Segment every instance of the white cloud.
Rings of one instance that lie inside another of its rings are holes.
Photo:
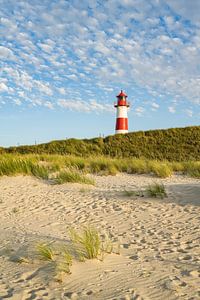
[[[45,101],[43,105],[48,108],[52,110],[53,108],[54,110],[54,106],[53,103],[52,103],[48,101],[46,101],[46,103]]]
[[[47,84],[42,82],[38,80],[35,80],[34,83],[37,87],[40,92],[43,93],[44,93],[49,96],[52,96],[53,92],[51,88],[50,89],[48,82]]]
[[[13,4],[15,15],[11,13],[9,5],[3,4],[1,23],[3,28],[1,32],[4,43],[0,48],[0,55],[4,66],[3,76],[9,79],[9,86],[20,92],[16,94],[23,98],[29,93],[34,97],[48,98],[49,103],[57,103],[61,95],[65,96],[70,87],[77,91],[79,100],[75,94],[70,94],[73,100],[73,109],[78,110],[81,106],[82,110],[89,111],[93,110],[106,111],[100,106],[110,99],[112,93],[124,86],[134,94],[134,89],[140,90],[141,107],[137,108],[136,113],[141,114],[147,94],[153,98],[150,110],[155,110],[159,108],[156,102],[156,97],[175,99],[180,103],[185,102],[196,105],[200,105],[200,71],[199,67],[200,55],[200,29],[199,14],[200,2],[196,0],[175,1],[171,0],[160,1],[130,0],[102,1],[99,5],[97,1],[90,0],[82,1],[52,1],[34,2],[27,0]],[[86,89],[91,90],[90,99],[99,94],[98,102],[83,101]],[[173,104],[168,104],[170,113],[175,109]],[[41,106],[41,101],[33,103]],[[64,101],[63,105],[67,108],[68,104]],[[12,95],[12,89],[6,90]],[[184,20],[190,20],[190,24]]]
[[[109,112],[113,111],[113,110],[109,104],[98,103],[96,100],[90,100],[90,102],[88,102],[81,100],[69,100],[61,99],[57,102],[59,106],[73,111],[86,112],[90,112],[94,111],[97,113],[101,113],[99,112],[105,111]]]
[[[175,113],[176,112],[176,108],[172,106],[170,106],[169,105],[168,110],[170,113]]]
[[[158,104],[154,102],[150,104],[152,105],[151,106],[156,109],[160,108],[159,107],[159,104]]]
[[[23,103],[18,99],[14,99],[15,104],[19,106]]]
[[[66,95],[66,91],[65,88],[61,87],[62,88],[57,88],[58,92],[62,95]]]
[[[38,43],[39,47],[44,51],[48,53],[51,53],[53,49],[54,48],[50,45],[46,44]]]
[[[186,109],[185,112],[187,115],[187,116],[192,117],[193,115],[193,110],[191,109]]]
[[[5,83],[3,82],[1,82],[0,85],[0,92],[5,92],[9,91],[9,89]]]
[[[5,60],[3,59],[7,60],[10,59],[14,59],[14,55],[12,50],[6,47],[2,46],[0,46],[0,59]]]
[[[166,0],[166,1],[171,7],[175,12],[187,20],[191,20],[189,21],[196,23],[194,24],[199,24],[200,20],[199,19],[200,3],[199,0],[189,0],[191,1],[185,0],[178,1],[170,0]]]
[[[151,110],[153,111],[157,111],[160,106],[160,105],[155,102],[152,102],[151,105]]]
[[[73,74],[69,75],[67,75],[68,78],[74,80],[78,80],[78,79],[77,75]]]
[[[135,110],[135,114],[138,116],[142,116],[145,110],[144,108],[140,106],[141,107],[137,107]]]

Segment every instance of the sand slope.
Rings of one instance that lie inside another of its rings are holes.
[[[0,178],[0,184],[0,299],[38,299],[160,299],[200,299],[200,181],[180,176],[175,176],[163,180],[154,178],[150,176],[121,174],[114,177],[95,177],[96,183],[95,187],[76,184],[66,184],[59,186],[54,186],[30,177]],[[65,276],[63,284],[56,282],[54,277],[55,271],[53,263],[45,263],[35,260],[31,263],[15,263],[15,257],[25,256],[34,257],[34,248],[37,241],[46,240],[66,243],[68,239],[68,227],[73,226],[79,228],[87,224],[93,224],[103,232],[109,232],[114,240],[119,240],[121,247],[121,255],[112,254],[106,256],[103,262],[94,260],[81,263],[75,261],[71,269],[72,274]],[[154,199],[126,197],[122,194],[124,190],[138,190],[153,182],[164,182],[168,195],[168,199]]]

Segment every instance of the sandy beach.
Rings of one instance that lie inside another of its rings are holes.
[[[9,177],[1,177],[0,183],[0,299],[36,300],[79,299],[138,299],[193,300],[200,299],[200,184],[199,180],[179,175],[175,175],[166,179],[161,179],[145,175],[136,175],[120,174],[116,176],[93,176],[96,182],[95,186],[75,184],[51,185],[44,181],[25,176]],[[55,241],[66,244],[68,240],[68,231],[70,227],[80,228],[88,224],[92,224],[102,232],[108,233],[114,243],[120,244],[120,255],[114,254],[105,255],[104,260],[88,260],[84,262],[74,261],[71,270],[72,274],[64,276],[63,282],[57,282],[54,277],[54,271],[51,264],[32,259],[28,262],[19,263],[15,261],[15,257],[34,257],[35,244],[39,241]],[[155,182],[163,183],[166,189],[168,197],[163,199],[157,199],[124,195],[125,190],[139,190]]]

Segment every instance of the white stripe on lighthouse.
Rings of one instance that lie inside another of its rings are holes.
[[[117,118],[127,118],[127,107],[125,106],[118,106],[117,109]]]
[[[128,130],[116,130],[115,133],[117,134],[124,133],[128,133]]]

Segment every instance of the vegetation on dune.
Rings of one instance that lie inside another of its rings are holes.
[[[113,244],[107,234],[100,234],[99,230],[92,226],[86,226],[80,232],[73,228],[69,229],[69,239],[67,243],[63,242],[61,243],[55,240],[48,242],[47,241],[39,242],[35,245],[35,252],[31,252],[31,256],[21,256],[15,256],[13,261],[20,263],[32,263],[36,260],[44,261],[46,267],[53,272],[52,274],[56,281],[62,282],[64,278],[63,277],[64,274],[71,274],[70,266],[71,267],[74,260],[84,261],[87,259],[96,259],[103,260],[105,254],[116,253],[114,254],[119,254],[119,243],[117,248],[113,250]]]
[[[38,159],[36,156],[28,157],[24,157],[7,155],[4,155],[0,156],[0,176],[6,175],[8,176],[12,176],[17,174],[32,175],[36,177],[44,179],[48,179],[48,172],[47,168],[43,166],[38,164]]]
[[[90,259],[97,258],[102,252],[102,243],[99,232],[98,233],[97,229],[90,227],[86,227],[88,228],[84,228],[82,232],[80,233],[73,229],[70,230],[70,237],[73,244],[80,260]]]
[[[144,196],[155,198],[159,198],[164,199],[162,198],[167,197],[167,193],[166,192],[165,187],[163,184],[155,183],[154,184],[148,185],[145,189],[141,190],[125,190],[123,191],[123,195],[127,197],[146,197]]]
[[[15,153],[26,154],[30,153],[39,154],[51,154],[70,155],[86,157],[95,156],[106,156],[122,158],[128,158],[132,157],[152,160],[182,161],[200,160],[200,126],[192,126],[194,127],[179,128],[175,128],[163,130],[155,130],[134,132],[123,135],[115,135],[104,138],[82,139],[84,140],[70,139],[59,141],[53,141],[49,143],[30,146],[11,147],[6,149],[0,148],[0,153]]]
[[[75,171],[62,171],[56,176],[54,180],[55,184],[62,184],[67,182],[78,183],[90,184],[94,185],[94,180],[83,175]]]
[[[154,183],[156,184],[149,185],[146,191],[148,196],[155,198],[162,198],[167,197],[167,193],[166,193],[164,185],[162,184]]]
[[[200,161],[174,162],[152,160],[132,158],[112,158],[104,156],[94,157],[82,157],[58,155],[50,155],[44,154],[40,155],[28,154],[30,155],[9,154],[0,155],[0,176],[6,175],[9,176],[14,176],[18,174],[31,175],[46,180],[50,179],[53,184],[62,184],[66,182],[75,182],[94,185],[94,180],[85,174],[110,175],[115,175],[119,172],[124,172],[130,174],[150,174],[160,178],[165,178],[170,176],[175,172],[187,175],[196,178],[200,178]]]
[[[39,243],[36,245],[36,249],[39,256],[42,260],[53,261],[54,259],[54,255],[55,257],[54,251],[51,245],[44,243]]]
[[[6,149],[0,148],[0,176],[5,175],[14,175],[18,174],[31,175],[44,179],[54,179],[55,183],[60,184],[66,182],[76,182],[94,184],[93,180],[83,175],[89,173],[103,175],[115,175],[119,172],[125,172],[129,174],[152,174],[162,178],[170,177],[174,172],[179,172],[196,178],[200,178],[200,151],[200,126],[191,127],[162,130],[143,131],[130,133],[123,135],[116,135],[103,138],[86,139],[84,140],[70,139],[62,141],[54,141],[44,144],[29,146],[11,147]]]

